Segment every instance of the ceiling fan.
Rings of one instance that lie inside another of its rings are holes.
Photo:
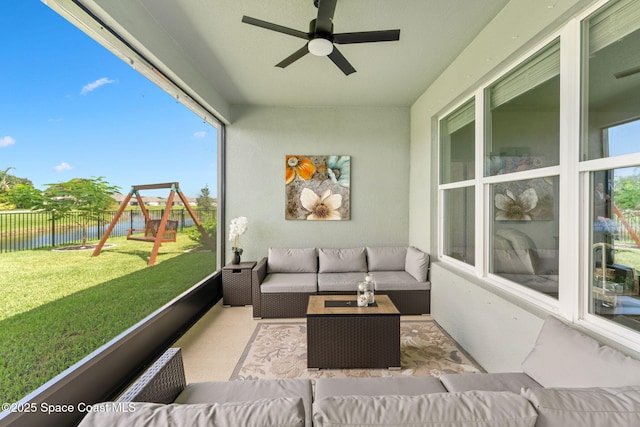
[[[335,11],[337,0],[314,0],[314,4],[318,10],[317,17],[310,22],[308,33],[243,15],[242,22],[307,40],[306,45],[275,65],[283,69],[308,53],[318,56],[328,56],[345,75],[349,75],[357,71],[333,44],[348,44],[393,41],[399,40],[400,30],[384,30],[333,34],[333,16]]]

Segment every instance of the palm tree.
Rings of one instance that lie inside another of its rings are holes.
[[[5,171],[0,171],[0,192],[8,192],[10,187],[9,185],[8,178],[9,174],[7,173],[11,170],[16,168],[12,167],[9,167],[4,170]]]

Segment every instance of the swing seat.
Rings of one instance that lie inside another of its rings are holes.
[[[151,242],[155,242],[160,224],[161,220],[157,219],[147,221],[146,225],[144,229],[128,229],[127,240],[133,240]],[[166,226],[163,234],[160,240],[162,242],[176,242],[176,238],[178,225],[178,220],[167,220]]]

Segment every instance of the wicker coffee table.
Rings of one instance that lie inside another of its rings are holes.
[[[309,297],[307,313],[307,365],[308,369],[379,368],[400,369],[400,313],[387,295],[376,295],[376,307],[357,307],[355,293],[353,296],[345,295],[313,295]]]

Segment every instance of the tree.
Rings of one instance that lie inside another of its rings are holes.
[[[48,188],[42,193],[42,198],[34,208],[42,209],[51,213],[54,219],[66,218],[74,222],[82,228],[82,246],[86,246],[88,228],[91,223],[100,219],[102,213],[112,207],[115,202],[112,196],[120,191],[119,187],[112,186],[101,177],[87,179],[76,178],[66,182],[51,184],[47,184]]]
[[[8,192],[12,187],[18,184],[33,185],[31,181],[25,178],[21,178],[13,176],[8,173],[11,169],[16,169],[12,167],[7,167],[4,171],[0,171],[0,194]]]
[[[200,195],[196,199],[198,207],[202,209],[207,212],[211,210],[213,205],[213,200],[210,196],[210,191],[207,184],[205,187],[200,190]]]
[[[9,175],[8,173],[11,169],[15,169],[13,167],[9,167],[4,170],[5,171],[0,171],[0,193],[4,193],[8,192],[10,187],[8,179]]]
[[[617,206],[622,209],[637,209],[640,205],[640,175],[630,175],[621,177],[615,180],[614,189],[614,200]]]
[[[6,194],[4,200],[11,204],[18,209],[30,209],[41,206],[43,202],[42,198],[43,196],[42,192],[30,184],[17,184],[12,186]]]

